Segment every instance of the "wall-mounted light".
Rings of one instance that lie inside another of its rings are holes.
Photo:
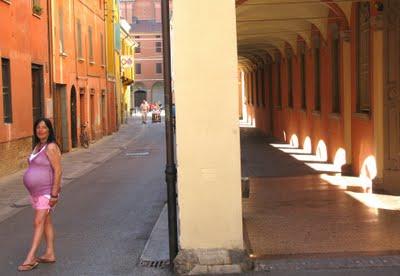
[[[374,5],[377,11],[382,12],[384,9],[384,4],[380,1],[375,1]]]

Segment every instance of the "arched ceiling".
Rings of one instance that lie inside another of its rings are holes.
[[[290,47],[295,51],[297,47],[297,41],[300,39],[310,45],[313,25],[318,28],[323,38],[327,38],[328,18],[333,18],[342,19],[348,22],[350,18],[351,10],[352,0],[236,0],[238,49],[239,55],[239,62],[253,62],[248,53],[260,54],[268,53],[273,59],[277,51],[283,54],[286,47]]]

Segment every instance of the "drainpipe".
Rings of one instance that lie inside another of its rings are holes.
[[[176,192],[177,172],[175,161],[174,142],[174,136],[172,124],[172,100],[171,77],[171,67],[170,44],[170,29],[169,6],[169,0],[162,0],[161,4],[162,20],[163,50],[163,58],[164,80],[165,88],[164,92],[166,117],[165,115],[166,139],[166,160],[167,160],[165,172],[166,177],[168,201],[168,221],[170,266],[173,270],[173,262],[177,254],[178,250],[177,223],[177,196]]]
[[[53,57],[52,52],[53,54],[53,49],[52,22],[52,9],[51,0],[47,0],[47,15],[48,35],[48,47],[49,67],[49,71],[50,95],[53,99],[54,93],[54,83],[53,68],[54,66],[53,61]],[[53,124],[54,122],[54,111],[53,113]]]

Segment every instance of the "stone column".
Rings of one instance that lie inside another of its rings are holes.
[[[344,146],[346,153],[346,164],[342,166],[342,171],[343,175],[353,175],[352,164],[352,141],[351,126],[352,118],[351,97],[352,93],[351,88],[351,49],[351,30],[346,30],[341,32],[342,44],[342,59],[343,81],[343,107],[344,129]]]
[[[174,86],[176,105],[176,131],[178,181],[179,229],[179,253],[175,261],[175,268],[178,274],[198,273],[211,274],[218,271],[240,272],[243,266],[241,264],[244,257],[243,244],[239,123],[238,117],[237,72],[238,68],[235,1],[224,1],[207,0],[197,1],[175,0],[173,10],[173,60]]]

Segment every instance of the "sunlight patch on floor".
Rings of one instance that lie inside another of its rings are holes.
[[[348,191],[344,192],[350,196],[367,206],[371,208],[388,210],[399,211],[400,211],[400,196],[385,195],[368,193],[360,193]]]
[[[240,120],[240,127],[245,128],[255,128],[255,124],[254,124],[250,122],[248,122],[244,120]]]
[[[324,172],[341,173],[341,169],[336,167],[334,164],[326,163],[308,163],[306,162],[305,164],[316,171]]]
[[[332,185],[342,187],[340,188],[346,189],[349,187],[358,187],[364,189],[365,191],[370,188],[371,188],[372,182],[370,179],[361,177],[349,176],[333,175],[323,174],[319,177],[327,182]]]

